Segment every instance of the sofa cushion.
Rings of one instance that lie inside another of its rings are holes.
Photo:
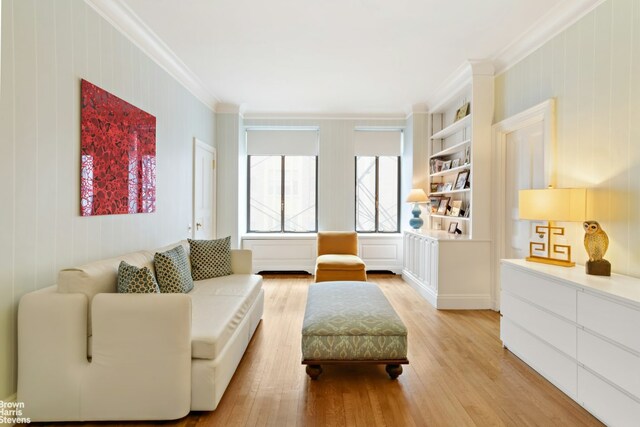
[[[354,271],[364,270],[365,266],[364,262],[358,257],[354,255],[347,255],[343,254],[339,255],[331,254],[322,255],[317,258],[316,265],[317,269],[334,270],[356,270]]]
[[[231,263],[230,236],[225,238],[214,240],[193,240],[189,239],[192,276],[194,280],[203,280],[232,274]]]
[[[257,275],[239,274],[235,274],[227,276],[195,282],[193,291],[188,294],[192,299],[192,358],[215,359],[222,351],[252,305],[256,301],[261,289],[262,277]]]
[[[149,268],[145,267],[140,268],[129,264],[124,261],[121,261],[118,271],[117,288],[117,293],[158,293],[160,292],[158,284],[153,274]]]
[[[156,274],[161,293],[187,293],[193,289],[193,282],[189,266],[189,261],[187,257],[186,252],[182,246],[178,245],[172,249],[165,252],[157,252],[154,257]]]
[[[58,292],[63,293],[84,293],[87,297],[88,303],[87,332],[89,336],[92,332],[91,319],[91,303],[94,296],[100,293],[115,293],[116,289],[119,263],[124,261],[133,266],[142,267],[153,268],[153,253],[146,251],[140,251],[113,258],[97,261],[76,267],[69,268],[61,270],[58,274]]]

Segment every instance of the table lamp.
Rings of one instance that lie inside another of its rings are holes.
[[[406,201],[406,202],[415,204],[411,212],[413,214],[413,218],[410,219],[410,225],[413,229],[417,229],[421,228],[424,222],[420,217],[421,211],[419,204],[426,202],[429,200],[424,190],[419,188],[415,189],[412,189]]]
[[[546,189],[519,190],[519,218],[527,220],[548,221],[547,225],[536,225],[535,232],[541,237],[547,236],[546,242],[530,242],[530,256],[525,260],[561,266],[570,267],[576,265],[571,260],[571,246],[552,243],[552,235],[559,236],[565,235],[564,227],[553,226],[553,221],[572,222],[581,222],[585,220],[586,212],[586,189],[571,188],[567,189],[558,189],[550,188]],[[533,250],[546,252],[546,256],[534,255]],[[565,256],[563,258],[558,258],[551,255]]]

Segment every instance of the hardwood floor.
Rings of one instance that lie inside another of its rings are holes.
[[[403,365],[404,373],[395,381],[390,381],[382,365],[327,365],[318,381],[309,380],[301,363],[301,328],[310,276],[265,276],[264,285],[266,294],[263,320],[217,410],[213,412],[195,412],[180,420],[158,423],[91,423],[95,425],[132,425],[221,426],[399,426],[593,426],[602,424],[507,350],[503,349],[499,337],[499,314],[492,311],[437,311],[398,276],[372,274],[368,280],[379,284],[409,330],[409,365]]]

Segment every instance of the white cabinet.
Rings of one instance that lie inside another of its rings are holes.
[[[637,329],[640,324],[640,279],[615,274],[610,277],[587,276],[582,266],[567,268],[527,262],[523,260],[502,260],[501,265],[501,339],[506,347],[599,419],[611,426],[636,426],[640,417],[640,334]]]
[[[441,231],[412,231],[404,231],[403,243],[404,249],[403,279],[413,287],[437,309],[483,309],[491,308],[490,282],[490,241],[471,240],[467,235],[456,235]]]

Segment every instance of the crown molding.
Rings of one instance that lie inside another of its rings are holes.
[[[250,112],[248,113],[244,113],[244,119],[252,120],[269,119],[288,120],[286,119],[297,120],[406,120],[406,114],[402,113],[384,113],[380,114],[372,113],[291,113],[255,112]]]
[[[511,43],[501,50],[492,58],[496,70],[496,76],[503,73],[526,57],[557,35],[578,21],[601,4],[607,0],[582,0],[580,1],[563,1],[550,10],[530,27],[530,29],[517,38]]]
[[[203,83],[155,33],[121,0],[83,0],[87,4],[125,36],[204,104],[212,110],[216,110],[219,99],[208,91]]]
[[[216,114],[234,114],[242,116],[244,111],[244,107],[240,105],[227,103],[217,103],[215,110]]]

